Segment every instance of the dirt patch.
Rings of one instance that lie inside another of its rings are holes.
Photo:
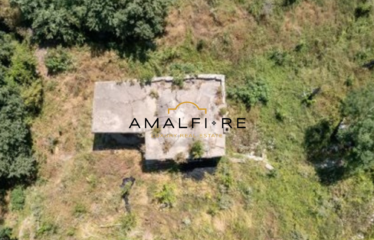
[[[166,33],[164,37],[158,41],[159,45],[166,46],[177,46],[183,44],[187,36],[191,36],[193,41],[204,40],[211,43],[223,33],[230,35],[235,39],[233,46],[242,46],[244,42],[243,40],[244,32],[248,32],[250,28],[250,18],[247,12],[235,7],[235,4],[230,4],[230,9],[229,10],[225,4],[215,7],[210,6],[206,1],[200,0],[201,1],[185,2],[184,5],[177,9],[173,9],[167,19]]]
[[[332,3],[326,2],[324,7],[319,6],[314,3],[306,1],[302,1],[301,3],[297,5],[295,9],[286,13],[283,26],[283,29],[288,32],[296,32],[300,34],[307,27],[315,27],[320,26],[327,22],[334,22],[334,9]]]

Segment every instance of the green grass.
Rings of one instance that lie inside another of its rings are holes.
[[[286,7],[282,6],[282,1],[274,1],[272,14],[262,18],[262,1],[209,1],[208,5],[202,1],[180,2],[174,6],[183,13],[190,6],[196,20],[186,19],[186,38],[176,45],[161,44],[156,51],[149,53],[147,62],[141,62],[134,59],[120,59],[114,61],[129,78],[139,78],[145,83],[153,76],[207,73],[226,74],[227,90],[244,85],[246,76],[252,76],[263,81],[268,89],[266,104],[259,104],[249,107],[232,99],[227,99],[229,104],[227,109],[232,119],[245,117],[249,128],[239,131],[233,129],[227,139],[228,159],[237,153],[262,152],[265,148],[268,160],[275,170],[270,171],[265,168],[263,162],[249,161],[239,164],[222,159],[215,176],[209,176],[199,183],[183,179],[180,173],[155,173],[137,176],[137,183],[132,190],[136,199],[141,195],[140,189],[144,188],[150,201],[146,204],[133,204],[133,214],[116,218],[121,226],[109,231],[113,239],[123,238],[134,229],[137,233],[149,228],[155,238],[206,239],[288,239],[296,240],[350,239],[362,232],[368,240],[373,236],[373,230],[367,219],[374,211],[371,199],[374,188],[372,179],[365,174],[341,180],[331,185],[323,184],[313,165],[309,160],[304,145],[307,130],[324,119],[334,123],[338,121],[341,102],[348,92],[371,81],[374,76],[373,72],[363,70],[360,66],[374,57],[373,16],[355,18],[354,12],[359,3],[355,1],[337,1],[333,4],[321,1],[298,1]],[[111,175],[114,167],[126,161],[132,166],[138,164],[131,158],[118,159],[113,165],[102,171],[106,165],[96,165],[104,158],[113,159],[116,154],[98,155],[88,153],[92,145],[92,137],[89,132],[91,101],[85,101],[73,130],[65,129],[57,144],[60,148],[73,139],[74,162],[71,168],[65,168],[62,180],[68,190],[75,189],[76,193],[90,192],[87,202],[98,204],[105,209],[99,214],[116,213],[121,200],[114,192],[118,187],[116,182],[122,172]],[[209,26],[212,30],[208,37],[198,32],[191,21],[203,20],[201,16],[211,12],[216,18]],[[68,228],[66,222],[58,226],[43,219],[41,228],[37,232],[39,236],[46,238]],[[48,123],[58,114],[56,104],[46,102],[39,124]],[[89,204],[68,206],[72,215],[92,217]],[[307,105],[302,102],[314,89],[321,86],[321,92]],[[60,85],[47,83],[47,92],[57,96]],[[26,214],[35,203],[28,203],[22,213]],[[160,202],[173,207],[159,210]],[[148,219],[158,218],[154,225],[148,225]],[[36,135],[40,139],[54,134],[48,133]],[[79,238],[79,230],[73,229],[71,234]],[[69,95],[61,96],[64,102],[69,102]],[[292,27],[285,31],[286,19]],[[38,203],[38,209],[43,209],[42,203]],[[111,192],[105,188],[111,184]],[[52,210],[45,215],[54,215]],[[37,201],[34,196],[29,202]],[[312,14],[317,11],[319,18]],[[46,168],[47,164],[43,162],[42,167]],[[155,197],[158,201],[150,203]]]

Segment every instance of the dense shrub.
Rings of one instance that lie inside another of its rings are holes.
[[[0,226],[0,240],[11,240],[15,239],[11,237],[12,235],[12,229],[7,227],[4,227]]]
[[[26,117],[26,110],[22,99],[16,91],[7,86],[0,87],[0,168],[0,178],[19,178],[29,176],[33,171],[35,162],[32,156],[30,133],[29,129],[25,121]]]
[[[88,39],[111,41],[123,41],[134,40],[145,41],[152,40],[163,32],[164,22],[167,12],[168,0],[139,0],[135,1],[123,0],[119,1],[105,0],[79,0],[75,1],[63,0],[11,0],[12,3],[19,7],[21,13],[24,20],[33,30],[34,36],[41,41],[55,41],[68,44],[82,43]]]
[[[12,42],[12,38],[11,36],[0,31],[0,65],[2,65],[5,67],[9,66],[11,57],[12,57],[14,49],[14,45]]]
[[[50,50],[47,54],[45,60],[45,64],[48,70],[48,73],[54,75],[52,74],[57,74],[66,71],[70,69],[72,64],[71,56],[65,50],[60,47],[58,47],[58,48]]]
[[[25,196],[24,189],[21,187],[16,187],[16,188],[12,190],[10,197],[11,205],[12,210],[22,210],[25,202]]]
[[[36,61],[33,55],[27,45],[23,44],[16,45],[15,51],[11,59],[10,67],[7,74],[9,82],[14,83],[20,86],[27,86],[33,83],[38,77],[36,66]]]
[[[42,82],[39,78],[36,67],[37,65],[35,58],[28,46],[24,44],[20,44],[16,46],[14,54],[11,59],[10,67],[6,72],[7,83],[13,88],[20,92],[25,104],[26,109],[30,114],[34,114],[40,111],[42,106],[43,94]]]
[[[367,17],[369,16],[372,10],[372,2],[367,0],[364,0],[359,2],[355,10],[355,16],[356,18]]]
[[[37,79],[28,86],[25,87],[21,89],[21,95],[24,101],[24,103],[26,107],[26,109],[30,115],[35,115],[35,114],[40,112],[42,106],[43,98],[43,87],[41,79]]]
[[[251,77],[247,77],[245,80],[245,84],[228,89],[228,96],[234,100],[238,102],[241,102],[246,105],[247,109],[253,106],[258,103],[261,103],[266,104],[268,101],[268,88],[266,84],[262,81]]]
[[[338,135],[345,148],[347,165],[350,171],[354,172],[362,170],[374,170],[374,115],[373,111],[374,107],[374,86],[372,85],[349,94],[343,106],[342,111],[345,127],[341,128]]]

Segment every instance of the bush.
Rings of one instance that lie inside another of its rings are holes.
[[[49,51],[48,52],[45,59],[45,64],[48,70],[49,74],[53,75],[64,72],[70,69],[72,64],[71,56],[64,49],[60,47],[57,48]]]
[[[350,174],[359,171],[374,170],[374,116],[372,112],[374,108],[374,85],[370,85],[357,91],[350,93],[344,103],[342,110],[342,116],[344,119],[344,125],[347,127],[339,128],[338,137],[344,148],[346,157],[345,157]]]
[[[174,186],[165,184],[160,191],[155,194],[155,200],[164,205],[164,207],[173,207],[176,201],[176,197],[174,191]]]
[[[221,192],[224,193],[233,188],[235,181],[234,175],[228,163],[227,159],[223,158],[222,161],[222,163],[220,163],[218,170],[217,178],[219,183],[221,187]]]
[[[11,63],[9,69],[6,73],[6,81],[12,88],[16,88],[20,92],[25,104],[26,109],[31,115],[35,114],[39,112],[42,106],[43,96],[43,91],[42,82],[39,78],[36,67],[37,65],[36,61],[32,52],[26,45],[22,44],[16,46],[14,55],[11,59]]]
[[[368,17],[370,14],[372,10],[372,5],[371,1],[365,1],[365,0],[359,3],[358,4],[355,10],[355,15],[356,19],[359,18],[364,17]]]
[[[270,55],[270,59],[273,61],[274,61],[275,64],[279,66],[284,66],[288,59],[288,56],[286,52],[283,52],[278,50],[274,50]]]
[[[30,86],[22,88],[21,97],[23,98],[27,111],[32,115],[39,113],[42,107],[43,99],[43,87],[42,82],[40,79],[36,79]]]
[[[184,85],[184,76],[180,75],[178,76],[173,76],[173,80],[172,84],[175,86],[180,87],[178,88],[182,89]]]
[[[6,86],[0,88],[0,129],[2,129],[0,136],[0,178],[22,178],[29,176],[33,173],[35,161],[32,156],[32,153],[30,133],[29,129],[25,121],[26,115],[25,107],[21,98],[14,90]]]
[[[13,38],[9,35],[4,33],[5,32],[0,31],[0,65],[7,67],[9,66],[11,57],[12,57],[14,49],[14,45],[12,42]]]
[[[246,77],[244,85],[233,87],[235,88],[228,89],[228,96],[238,102],[242,102],[248,108],[252,107],[253,106],[258,103],[261,103],[266,104],[268,101],[268,88],[266,84],[261,80],[254,79],[251,77]]]
[[[10,197],[11,207],[12,210],[22,210],[24,206],[25,200],[25,196],[24,189],[21,187],[16,187],[16,188],[12,190]]]
[[[37,230],[36,235],[39,237],[54,234],[57,232],[58,226],[50,222],[42,222]]]
[[[169,0],[149,0],[127,1],[95,0],[79,0],[75,1],[63,0],[11,0],[20,10],[24,23],[32,28],[34,37],[41,42],[48,41],[70,44],[82,43],[90,39],[106,42],[130,42],[130,40],[147,41],[152,40],[163,32],[164,24],[164,18],[166,17]]]
[[[203,143],[199,140],[195,141],[194,141],[192,145],[190,151],[190,155],[193,157],[191,158],[197,159],[202,157],[204,153],[204,147]]]
[[[149,85],[153,82],[152,81],[154,75],[151,71],[147,70],[146,70],[142,72],[141,72],[139,80],[140,80],[140,84],[143,86],[145,85]]]
[[[4,227],[0,226],[0,240],[12,240],[15,238],[11,238],[12,234],[12,229],[7,227]]]
[[[12,229],[7,227],[4,227],[0,226],[0,239],[3,240],[11,240],[14,238],[11,238],[12,234]]]
[[[11,59],[11,63],[8,72],[7,76],[10,83],[14,83],[20,86],[28,86],[32,84],[38,78],[37,69],[36,70],[37,63],[32,52],[28,47],[28,46],[24,44],[16,45],[15,51]]]
[[[169,74],[173,77],[173,85],[179,87],[179,88],[183,88],[184,82],[186,75],[190,75],[196,72],[197,70],[196,66],[192,64],[188,63],[172,63],[169,67],[168,72],[169,70]]]

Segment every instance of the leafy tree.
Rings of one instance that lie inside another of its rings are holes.
[[[352,172],[363,170],[374,170],[374,93],[374,84],[351,93],[350,92],[342,108],[342,114],[344,118],[344,127],[339,128],[338,136],[345,149],[345,156],[348,169]]]
[[[33,55],[26,44],[21,44],[16,46],[14,54],[11,59],[11,64],[7,74],[9,82],[14,83],[20,86],[26,86],[32,84],[38,77],[36,67],[36,61]]]
[[[12,37],[4,32],[0,31],[0,86],[6,83],[4,81],[7,69],[7,68],[10,64],[14,49],[14,45],[12,41]]]
[[[11,57],[12,57],[14,49],[14,45],[12,42],[12,37],[9,35],[1,31],[0,32],[0,65],[2,65],[6,67],[9,66]]]
[[[39,41],[55,41],[68,44],[82,43],[88,39],[111,41],[124,41],[131,40],[148,41],[153,39],[163,32],[164,24],[164,19],[167,13],[168,0],[121,0],[117,1],[109,0],[78,0],[74,1],[68,0],[11,0],[20,10],[25,23],[29,25],[33,29],[34,35]]]
[[[25,107],[23,103],[22,99],[16,91],[7,86],[0,87],[0,165],[0,178],[19,178],[31,175],[34,169],[34,164],[35,162],[32,156],[30,133],[29,129],[25,121],[26,115]]]

